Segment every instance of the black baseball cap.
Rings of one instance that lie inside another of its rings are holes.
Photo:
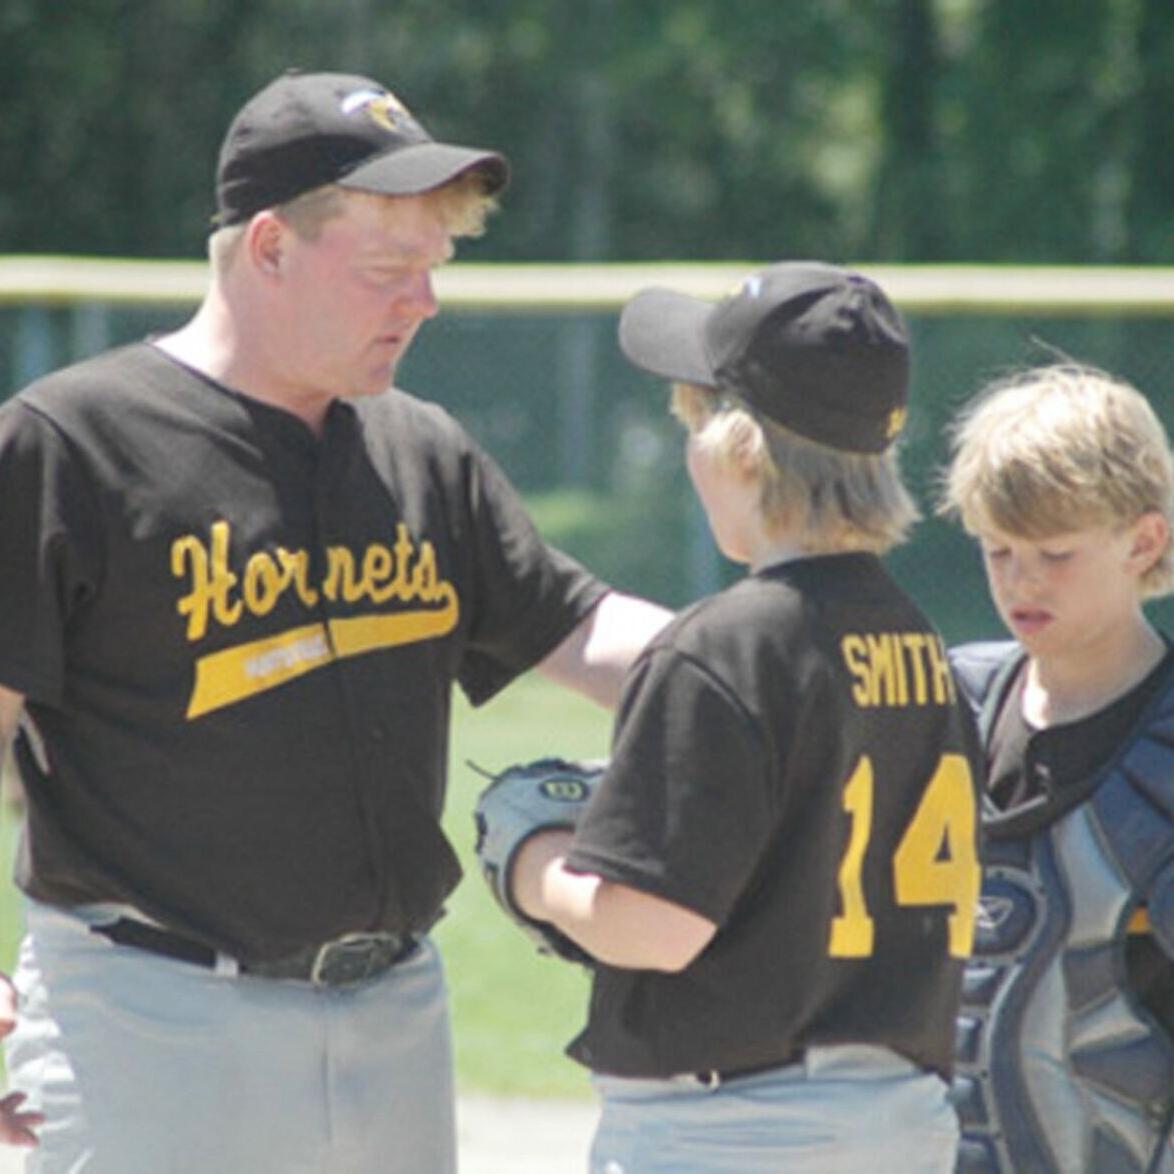
[[[778,263],[748,277],[736,292],[715,303],[666,289],[653,287],[636,294],[622,310],[619,329],[620,346],[632,363],[662,378],[706,386],[722,391],[801,436],[840,450],[874,454],[887,448],[904,426],[908,396],[910,364],[907,332],[901,316],[877,284],[860,274],[821,262],[800,261]]]
[[[436,142],[393,93],[376,81],[358,75],[289,71],[266,86],[243,106],[231,124],[221,148],[217,174],[217,227],[240,223],[262,209],[278,205],[326,183],[386,195],[412,195],[431,190],[472,169],[483,174],[487,194],[498,192],[508,182],[508,162],[494,151]]]

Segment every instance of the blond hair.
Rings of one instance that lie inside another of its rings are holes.
[[[943,481],[939,513],[955,515],[971,535],[993,530],[1029,539],[1041,539],[1092,526],[1127,527],[1152,510],[1174,525],[1174,464],[1166,431],[1146,398],[1130,384],[1094,368],[1078,364],[1059,364],[1018,372],[987,387],[959,416],[951,432],[951,462]],[[1161,556],[1140,581],[1144,596],[1162,595],[1174,588],[1174,555],[1168,542]]]
[[[477,237],[484,233],[488,217],[497,207],[495,198],[487,193],[484,176],[475,171],[466,172],[449,182],[423,194],[434,204],[445,228],[452,238]],[[275,209],[302,240],[315,241],[326,223],[341,215],[348,199],[371,199],[393,202],[396,198],[328,184],[298,195]],[[245,224],[237,224],[216,231],[209,239],[209,255],[214,271],[223,272],[230,267],[244,234]]]
[[[772,532],[788,534],[806,554],[835,553],[857,550],[883,553],[904,541],[920,514],[902,481],[894,449],[881,454],[863,454],[840,451],[806,439],[711,388],[683,383],[673,385],[671,411],[721,467],[755,479],[760,487],[759,506],[765,527]]]

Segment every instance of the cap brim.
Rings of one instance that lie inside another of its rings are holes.
[[[675,381],[715,386],[715,375],[706,353],[705,338],[707,321],[714,308],[713,303],[663,288],[651,288],[638,293],[624,307],[620,317],[619,340],[622,351],[633,364],[657,376]]]
[[[490,151],[433,142],[426,142],[398,149],[364,163],[337,181],[338,186],[389,195],[413,195],[432,190],[469,171],[478,170],[485,176],[487,194],[496,194],[507,185],[509,177],[509,166],[503,155]]]

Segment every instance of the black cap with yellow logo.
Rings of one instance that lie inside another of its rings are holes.
[[[243,106],[230,126],[221,149],[217,174],[217,227],[243,222],[256,213],[326,184],[389,195],[413,195],[433,189],[472,169],[480,172],[490,195],[506,186],[509,166],[502,155],[491,151],[437,142],[393,94],[378,82],[353,74],[288,72],[269,84]]]
[[[878,285],[861,275],[826,263],[802,261],[778,263],[747,278],[735,293],[715,303],[666,289],[642,290],[623,308],[619,343],[634,364],[663,378],[715,388],[804,437],[843,451],[873,453],[884,451],[904,427],[910,373],[908,338],[903,319]]]

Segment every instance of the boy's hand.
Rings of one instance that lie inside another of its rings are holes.
[[[513,888],[513,871],[522,847],[545,832],[572,832],[604,772],[604,761],[582,762],[550,757],[510,767],[493,777],[491,783],[480,795],[475,810],[476,852],[484,878],[501,908],[537,943],[540,952],[590,965],[590,957],[549,922],[533,920],[519,908]]]

